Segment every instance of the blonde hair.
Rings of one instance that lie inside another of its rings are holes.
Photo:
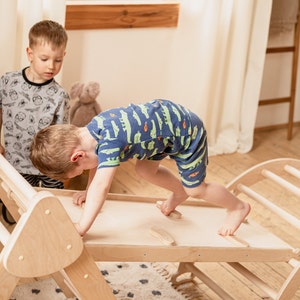
[[[74,149],[80,145],[79,128],[74,125],[68,124],[61,124],[57,125],[52,125],[41,130],[36,134],[31,144],[30,151],[30,158],[34,166],[43,174],[51,178],[61,180],[67,179],[66,177],[67,173],[73,170],[77,166],[77,162],[71,162],[71,156]]]
[[[44,20],[39,22],[32,26],[29,32],[29,47],[32,48],[38,44],[38,43],[45,42],[50,44],[54,47],[57,48],[62,47],[66,47],[68,39],[68,37],[65,29],[58,23],[54,21],[48,20]]]

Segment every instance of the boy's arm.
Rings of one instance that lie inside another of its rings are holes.
[[[101,168],[97,170],[89,186],[87,191],[87,195],[83,212],[78,223],[75,225],[79,233],[83,236],[90,228],[100,211],[105,201],[111,185],[114,176],[117,169],[117,167],[110,167],[106,168]]]
[[[86,200],[87,191],[89,186],[92,181],[94,176],[97,169],[97,167],[93,169],[90,169],[89,171],[89,175],[87,184],[86,189],[87,190],[77,192],[73,194],[73,203],[81,207]]]
[[[87,185],[87,190],[90,185],[96,173],[97,169],[97,167],[89,170],[89,175]]]

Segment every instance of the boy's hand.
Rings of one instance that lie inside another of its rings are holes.
[[[81,192],[74,193],[73,196],[73,202],[75,205],[82,206],[86,199],[86,196],[87,192],[85,191],[79,191]]]

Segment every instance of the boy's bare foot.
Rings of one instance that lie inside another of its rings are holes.
[[[186,194],[178,196],[175,196],[173,193],[166,201],[162,201],[160,208],[162,213],[167,216],[170,215],[171,212],[175,211],[176,207],[183,202],[188,198],[188,195]]]
[[[243,202],[243,207],[240,208],[235,210],[227,211],[227,214],[224,222],[222,226],[219,228],[218,233],[219,234],[223,236],[234,235],[235,231],[239,228],[240,225],[245,219],[249,213],[251,209],[251,207],[249,203]]]

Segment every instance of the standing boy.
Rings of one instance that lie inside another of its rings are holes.
[[[60,125],[50,126],[38,132],[32,143],[30,157],[34,165],[50,177],[58,179],[64,178],[69,179],[81,174],[86,169],[91,169],[87,192],[80,192],[74,195],[74,203],[80,205],[85,201],[85,207],[76,228],[81,235],[85,234],[91,226],[102,208],[117,168],[121,162],[136,158],[136,170],[139,175],[152,183],[169,190],[171,194],[161,206],[161,211],[168,216],[176,207],[190,196],[202,199],[227,209],[227,214],[223,223],[218,232],[222,235],[233,235],[250,211],[250,205],[238,199],[224,187],[218,184],[205,182],[207,159],[207,149],[206,132],[202,122],[197,115],[182,106],[167,100],[158,99],[144,104],[136,105],[132,104],[125,108],[110,109],[99,114],[85,127],[77,127],[73,125]],[[166,168],[160,165],[160,161],[168,156],[175,161],[179,170],[180,179]]]
[[[19,71],[6,73],[1,77],[0,86],[0,129],[3,124],[4,148],[0,145],[0,153],[5,154],[6,158],[25,179],[33,186],[40,186],[52,188],[63,188],[63,183],[43,175],[33,166],[29,157],[30,149],[30,145],[35,134],[41,129],[54,124],[63,124],[69,122],[69,97],[67,93],[54,79],[61,69],[66,51],[67,42],[68,38],[65,30],[59,23],[49,20],[45,20],[37,23],[29,30],[29,45],[26,50],[29,66]]]

